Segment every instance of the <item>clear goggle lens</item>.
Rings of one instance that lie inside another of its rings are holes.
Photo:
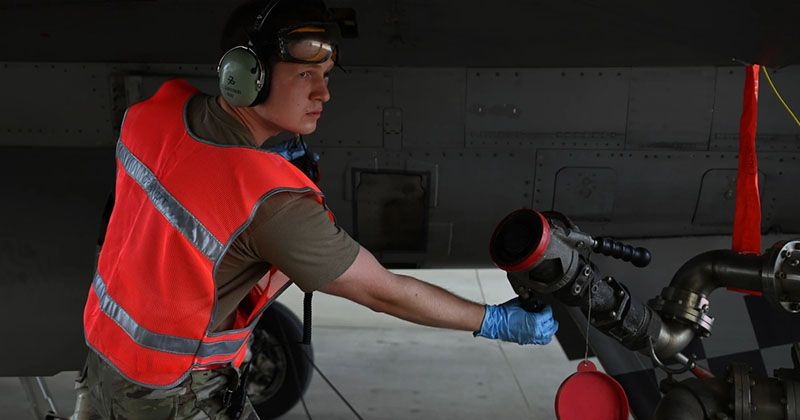
[[[336,50],[332,44],[324,41],[306,38],[287,41],[283,46],[282,51],[285,60],[303,63],[322,63],[326,61],[334,55]]]

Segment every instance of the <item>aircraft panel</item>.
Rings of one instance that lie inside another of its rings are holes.
[[[336,148],[313,148],[321,157],[320,163],[321,177],[319,185],[326,198],[326,204],[332,209],[339,225],[349,232],[353,232],[353,211],[352,207],[353,197],[353,169],[357,168],[370,169],[376,169],[391,167],[398,167],[404,160],[404,154],[396,153],[385,155],[379,155],[375,149],[358,149],[348,150]],[[389,162],[381,162],[386,159]]]
[[[599,217],[610,233],[630,235],[656,228],[658,232],[675,232],[658,225],[659,217],[665,217],[676,204],[687,207],[682,213],[686,217],[671,224],[683,226],[679,231],[700,233],[717,232],[729,218],[728,210],[733,204],[731,188],[733,181],[730,172],[737,166],[736,155],[731,153],[699,153],[686,158],[672,152],[611,152],[606,156],[617,163],[610,166],[597,159],[607,154],[602,149],[584,154],[548,156],[549,151],[541,150],[540,175],[536,177],[535,195],[540,198],[533,207],[544,205],[550,199],[560,207],[569,206],[575,210],[572,214],[579,219]],[[408,150],[412,160],[420,163],[423,170],[437,171],[438,157],[424,157],[425,151],[444,139],[443,148],[454,142],[451,156],[468,149],[459,149],[454,139],[458,118],[468,112],[468,104],[458,104],[457,96],[464,91],[458,87],[463,82],[448,76],[469,73],[472,69],[397,69],[361,68],[346,74],[335,72],[332,88],[335,99],[326,106],[326,117],[321,122],[337,126],[308,137],[314,149],[328,150],[350,144],[352,151],[369,143],[390,150]],[[121,117],[125,107],[152,94],[163,81],[179,75],[211,94],[217,89],[212,67],[187,64],[112,64],[105,77],[110,80],[113,111]],[[762,157],[762,173],[769,177],[766,187],[761,183],[766,225],[790,230],[798,222],[792,222],[791,207],[783,205],[794,198],[786,197],[797,156],[775,157],[766,155]],[[545,190],[560,189],[557,184],[576,185],[584,179],[567,181],[568,170],[547,166],[562,159],[572,162],[569,167],[612,168],[614,187],[608,181],[596,182],[578,189],[564,189],[547,200]],[[507,149],[523,144],[539,147],[582,148],[597,148],[614,147],[616,143],[604,143],[591,138],[592,133],[562,133],[567,139],[544,141],[517,140],[515,146],[509,141],[495,140],[490,147]],[[328,179],[331,174],[344,173],[354,166],[373,167],[372,163],[345,156],[341,162],[329,159],[323,160],[323,171]],[[439,101],[448,119],[457,118],[445,128],[430,124],[437,119],[415,105],[435,104]],[[415,100],[411,85],[420,84],[427,90],[443,81],[449,81],[432,100]],[[638,173],[656,174],[663,180],[685,179],[680,182],[665,182],[656,189],[643,187],[635,178]],[[654,72],[654,80],[643,84],[657,86],[662,77],[672,78],[675,69],[648,72],[643,69],[635,69],[640,78]],[[513,83],[501,89],[502,83],[495,81],[488,84],[498,88],[491,92],[499,99],[517,94]],[[640,208],[650,208],[663,214],[651,214],[648,221],[637,222],[621,215],[637,213]],[[448,239],[445,243],[453,243],[450,235],[455,227],[450,221],[431,220]],[[546,73],[559,79],[562,73],[576,77],[579,83],[583,83],[578,69],[549,69]],[[374,108],[362,104],[352,113],[352,102],[363,95],[371,96]],[[435,207],[439,196],[439,174],[432,178],[433,184],[431,205]],[[722,91],[740,91],[732,86],[724,88],[718,87],[715,101],[724,104],[731,102],[719,96]],[[642,133],[645,137],[658,139],[661,128],[654,126]],[[586,198],[579,201],[574,200],[587,193],[594,194],[590,207]],[[615,202],[626,203],[615,209],[613,218],[607,215]],[[597,203],[603,210],[592,210],[594,215],[582,214]],[[523,75],[544,71],[540,69],[520,69]],[[361,127],[362,133],[347,135],[351,127]],[[704,67],[690,70],[678,69],[693,74],[703,73]],[[718,177],[719,172],[708,174],[709,170],[728,171],[726,176]],[[523,166],[529,164],[517,159],[510,164]],[[720,68],[716,77],[731,76]],[[628,227],[622,230],[611,226],[622,223]],[[469,115],[464,120],[464,131],[468,130]],[[334,140],[331,134],[344,139],[341,144]],[[699,94],[685,91],[693,100]],[[615,169],[618,164],[629,165],[626,169]],[[633,189],[626,187],[626,183],[639,184]],[[592,97],[587,99],[591,105],[574,105],[594,107]],[[574,104],[566,103],[559,105],[570,109]],[[114,119],[111,126],[118,128],[119,123]],[[669,202],[671,206],[661,206],[658,202]],[[698,117],[694,124],[700,124],[704,118]],[[687,179],[687,171],[697,172]],[[700,191],[690,191],[699,183]],[[372,121],[375,125],[365,124],[360,121]],[[550,89],[550,95],[555,95],[556,89]],[[357,83],[351,77],[358,79],[365,83]],[[713,159],[724,163],[712,164]],[[425,126],[436,127],[426,131]],[[621,212],[626,205],[628,213]],[[400,167],[409,168],[404,162]],[[608,73],[615,69],[604,69]]]
[[[460,148],[464,146],[465,97],[466,93],[466,70],[457,68],[437,69],[432,68],[418,69],[399,68],[394,70],[394,105],[402,111],[402,148]]]
[[[714,103],[714,85],[716,73],[713,67],[701,67],[697,68],[636,68],[631,71],[631,80],[625,149],[656,149],[703,150],[707,148]]]
[[[733,227],[736,199],[738,169],[710,169],[702,175],[699,196],[692,223],[701,226],[718,226],[728,228]],[[764,191],[764,172],[759,172],[759,191]]]
[[[800,198],[797,193],[796,181],[800,178],[800,154],[796,153],[780,152],[762,153],[758,155],[759,170],[766,174],[763,188],[760,193],[762,206],[762,230],[778,233],[783,232],[798,232],[800,228],[800,220],[797,209],[800,208]]]
[[[112,116],[108,80],[108,66],[104,64],[38,63],[7,63],[0,64],[0,78],[10,82],[3,85],[3,100],[0,104],[0,146],[73,147],[95,147],[112,145],[115,139],[110,123]]]
[[[467,72],[466,141],[468,147],[497,147],[506,148],[529,147],[550,147],[555,141],[569,147],[572,142],[578,147],[605,148],[621,148],[625,138],[630,68],[546,69],[468,68]]]
[[[361,245],[376,252],[388,251],[423,252],[427,251],[428,221],[428,202],[430,198],[430,171],[354,169],[353,175],[354,207],[354,235]]]
[[[499,152],[492,150],[433,150],[406,152],[395,152],[376,150],[343,151],[337,148],[317,148],[321,156],[323,179],[319,185],[326,194],[328,204],[336,214],[338,223],[351,233],[353,224],[353,170],[359,168],[372,170],[429,172],[431,176],[429,226],[429,240],[432,244],[424,254],[381,252],[382,261],[398,262],[404,258],[418,266],[454,266],[465,263],[471,266],[490,266],[487,250],[489,239],[496,223],[509,212],[521,207],[530,207],[533,172],[533,151],[525,150]],[[454,254],[457,259],[447,259]]]
[[[555,179],[555,196],[553,200],[553,208],[578,219],[599,222],[607,222],[611,220],[614,206],[614,194],[616,187],[616,173],[613,168],[605,167],[564,167],[557,172]]]
[[[341,147],[356,148],[369,147],[378,148],[383,147],[384,123],[384,109],[393,107],[393,76],[390,70],[372,68],[354,68],[343,74],[335,70],[331,72],[330,93],[332,98],[336,98],[336,106],[324,106],[323,118],[319,120],[317,133],[313,138],[316,143],[325,147]]]

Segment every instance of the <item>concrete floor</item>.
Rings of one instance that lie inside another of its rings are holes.
[[[568,361],[555,340],[548,346],[522,346],[472,337],[470,333],[422,327],[374,312],[342,299],[317,293],[314,297],[314,318],[313,341],[316,364],[364,419],[543,419],[555,419],[554,400],[559,384],[575,371],[578,361]],[[440,286],[468,299],[480,302],[499,303],[515,297],[502,271],[488,269],[472,270],[395,270]],[[311,417],[315,419],[353,419],[357,418],[316,372],[305,398]],[[19,378],[0,378],[0,418],[12,420],[37,419]],[[70,415],[74,404],[73,380],[77,372],[64,372],[45,380],[60,415]],[[279,300],[302,316],[302,293],[296,288],[290,288]],[[308,418],[299,404],[282,419],[297,420]]]

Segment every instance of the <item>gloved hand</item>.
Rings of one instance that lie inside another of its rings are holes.
[[[486,305],[486,311],[481,330],[472,335],[524,344],[548,344],[560,325],[553,317],[551,305],[547,305],[538,312],[527,312],[520,305],[519,300],[515,298],[501,305]]]

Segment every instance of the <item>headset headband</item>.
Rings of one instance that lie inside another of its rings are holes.
[[[271,12],[277,5],[281,0],[272,0],[267,3],[260,13],[256,17],[256,21],[253,26],[252,33],[259,34],[263,26]]]

